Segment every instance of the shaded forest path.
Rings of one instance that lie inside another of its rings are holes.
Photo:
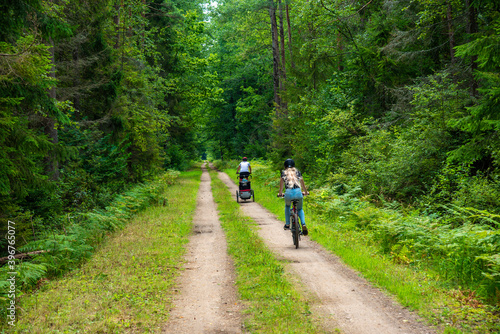
[[[240,206],[244,214],[252,218],[259,226],[258,232],[268,246],[276,255],[289,263],[286,267],[293,275],[299,279],[307,293],[313,296],[312,312],[321,318],[324,329],[329,332],[333,332],[337,327],[342,333],[363,334],[421,334],[436,333],[433,329],[426,326],[417,316],[401,306],[361,277],[354,271],[342,264],[338,258],[324,250],[321,246],[303,236],[299,249],[295,249],[292,243],[290,232],[282,230],[284,222],[280,221],[257,202],[242,202]],[[218,176],[228,187],[233,195],[237,191],[237,184],[225,173],[219,172]]]
[[[187,249],[185,269],[179,279],[179,293],[174,299],[173,303],[174,307],[170,314],[170,319],[164,330],[165,333],[241,333],[241,306],[234,283],[235,277],[234,268],[226,251],[226,240],[219,221],[210,186],[211,178],[205,167],[202,165],[202,173],[197,202],[197,208],[193,220],[194,228]]]

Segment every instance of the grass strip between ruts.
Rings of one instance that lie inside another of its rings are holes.
[[[200,181],[200,170],[181,174],[176,184],[167,188],[165,196],[168,200],[166,206],[151,206],[137,216],[122,230],[118,231],[79,269],[61,279],[50,282],[33,294],[22,298],[18,321],[12,330],[17,333],[69,333],[84,332],[89,333],[160,332],[168,317],[174,285],[178,276],[189,235],[192,228],[192,220],[196,205],[197,193]]]
[[[212,189],[219,213],[219,218],[225,231],[228,244],[228,251],[234,261],[237,274],[237,287],[243,301],[247,302],[248,307],[246,311],[247,315],[246,326],[251,332],[272,333],[322,333],[311,318],[307,300],[298,293],[289,281],[290,277],[284,272],[284,264],[276,259],[272,252],[266,247],[262,239],[257,235],[255,223],[248,217],[244,216],[234,198],[224,183],[220,180],[215,172],[210,172],[212,181]]]

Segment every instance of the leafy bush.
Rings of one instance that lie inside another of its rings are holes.
[[[485,175],[480,172],[471,176],[472,172],[472,167],[464,164],[455,164],[449,163],[444,166],[436,177],[429,192],[419,200],[419,204],[431,211],[437,211],[442,212],[443,205],[451,205],[459,207],[465,207],[474,208],[480,210],[486,210],[496,213],[500,213],[500,179],[495,175]]]
[[[185,171],[191,166],[191,162],[194,157],[193,154],[186,150],[182,145],[173,143],[165,144],[165,155],[164,166],[165,168],[181,170]]]
[[[236,171],[240,161],[236,160],[214,160],[213,163],[214,167],[219,170],[229,169],[233,168]]]
[[[481,175],[476,175],[476,176],[465,179],[460,183],[459,188],[455,194],[454,198],[451,203],[457,206],[468,207],[483,210],[489,210],[500,214],[500,183],[498,178],[490,179]]]

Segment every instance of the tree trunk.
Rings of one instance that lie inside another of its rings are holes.
[[[339,31],[337,34],[337,40],[338,58],[338,71],[340,72],[344,71],[343,60],[343,54],[344,50],[342,40],[342,35]]]
[[[76,89],[76,93],[73,98],[73,107],[77,110],[81,109],[80,108],[80,96],[79,89],[80,83],[79,62],[79,50],[80,44],[77,44],[74,49],[73,52],[72,56],[75,70],[74,69],[73,78],[73,85]]]
[[[454,32],[453,19],[453,15],[451,1],[447,1],[447,12],[448,32],[449,39],[450,55],[450,59],[451,63],[455,63],[455,53],[454,49],[455,45]]]
[[[472,0],[466,0],[466,4],[468,13],[468,19],[467,26],[466,30],[468,34],[473,34],[478,32],[477,15],[477,10],[473,5],[471,1]]]
[[[141,49],[144,49],[145,31],[146,27],[144,22],[146,21],[145,16],[146,18],[145,8],[146,10],[146,0],[142,0],[143,8],[143,10],[141,14],[143,21],[142,25],[142,29],[141,36],[142,36],[141,43]]]
[[[59,179],[59,169],[57,157],[56,152],[56,146],[58,142],[58,132],[56,128],[54,119],[47,115],[44,120],[44,131],[48,136],[51,140],[55,147],[50,151],[48,156],[46,159],[46,172],[48,176],[49,174],[51,180],[55,180]],[[52,67],[50,74],[51,77],[55,78],[55,72],[56,68],[55,63],[54,48],[54,44],[53,39],[49,37],[51,59],[51,63]],[[52,99],[56,100],[56,88],[54,85],[49,91],[49,95]]]
[[[116,33],[114,49],[118,49],[120,45],[120,14],[119,16],[120,10],[120,0],[116,0],[114,7],[115,11],[115,15],[113,16],[113,20],[115,27],[115,35]]]
[[[274,6],[274,2],[271,2],[269,8],[269,12],[271,24],[272,45],[273,63],[273,77],[274,95],[274,99],[276,111],[276,116],[280,116],[280,109],[281,105],[280,94],[280,73],[279,66],[280,68],[279,59],[279,48],[278,33],[276,17],[276,10]]]
[[[46,252],[45,250],[38,250],[40,251],[35,251],[24,253],[19,253],[14,255],[14,258],[17,259],[23,259],[28,257],[32,257],[34,255],[40,254]],[[5,257],[1,257],[0,260],[0,264],[4,264],[8,262],[10,260],[8,255]]]
[[[292,68],[295,68],[294,60],[293,60],[292,41],[291,26],[290,21],[289,10],[289,6],[287,3],[285,7],[286,9],[286,17],[287,21],[288,33],[289,45],[288,45],[290,56],[290,61]]]
[[[468,16],[468,20],[466,28],[466,32],[470,35],[478,32],[477,15],[477,9],[473,5],[471,0],[466,0],[465,2],[467,9]],[[478,96],[478,84],[476,79],[472,77],[471,90],[471,94],[476,97]],[[478,66],[476,62],[477,60],[477,56],[471,56],[471,72],[473,73],[477,70]]]
[[[286,91],[286,69],[285,46],[285,41],[283,11],[282,1],[278,0],[279,5],[280,31],[280,46],[281,58],[280,85],[281,103],[281,107],[284,113],[287,114],[287,104],[283,96]]]
[[[132,37],[133,36],[133,32],[131,23],[129,23],[128,26],[127,31],[127,35],[128,37]],[[128,15],[129,21],[131,21],[133,16],[132,13],[132,9],[133,8],[129,7],[129,11]]]

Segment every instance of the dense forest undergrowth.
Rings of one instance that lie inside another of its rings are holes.
[[[50,0],[0,0],[0,123],[0,188],[1,256],[22,256],[14,260],[19,279],[24,269],[42,270],[19,253],[35,252],[42,258],[50,247],[63,249],[77,219],[89,231],[93,220],[79,220],[116,204],[118,194],[136,190],[168,169],[183,170],[200,157],[227,161],[244,157],[264,159],[277,172],[286,158],[292,157],[308,178],[308,185],[317,190],[313,205],[320,205],[324,219],[337,222],[338,228],[355,229],[373,237],[384,253],[411,266],[434,262],[437,272],[459,286],[465,286],[492,305],[498,306],[500,261],[498,226],[500,222],[500,2],[493,0],[383,0],[361,1],[325,0],[189,0]],[[54,236],[50,245],[41,243],[48,234]],[[447,261],[435,260],[437,253]]]

